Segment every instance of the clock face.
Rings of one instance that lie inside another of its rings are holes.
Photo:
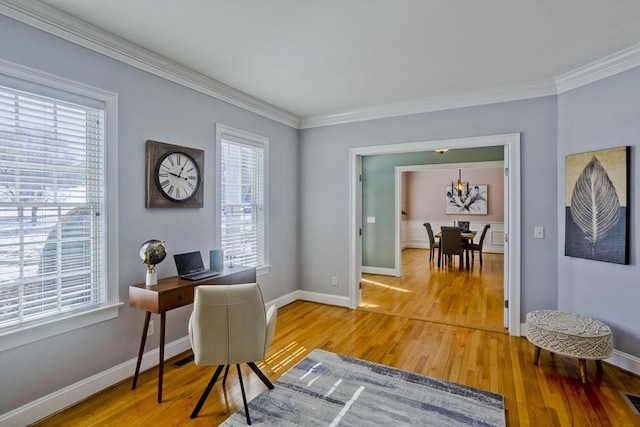
[[[200,171],[196,162],[193,157],[186,153],[178,151],[173,151],[165,154],[158,159],[155,169],[155,182],[158,189],[165,198],[177,202],[181,202],[190,199],[197,191],[200,185]]]

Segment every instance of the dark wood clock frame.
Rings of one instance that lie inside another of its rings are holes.
[[[203,208],[204,161],[204,151],[197,149],[165,143],[151,140],[147,140],[146,145],[146,208]],[[157,163],[165,154],[170,152],[180,152],[185,153],[191,156],[197,164],[200,172],[200,182],[197,191],[188,199],[181,201],[176,201],[166,198],[157,186],[155,176]]]

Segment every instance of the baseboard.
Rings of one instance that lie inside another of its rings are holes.
[[[75,404],[115,384],[132,377],[138,358],[133,358],[119,365],[80,381],[4,414],[0,415],[0,426],[18,426],[29,425]],[[350,297],[345,297],[315,292],[298,290],[267,302],[267,305],[274,305],[282,306],[300,300],[345,307],[350,307]],[[640,375],[640,358],[625,353],[614,349],[612,356],[605,361],[628,372]],[[185,336],[165,345],[165,360],[191,349],[189,337]],[[157,366],[159,349],[154,349],[144,354],[141,364],[141,372]],[[521,324],[521,334],[526,336],[526,324]]]
[[[137,361],[136,357],[109,369],[75,383],[4,414],[0,415],[0,426],[20,426],[29,425],[75,404],[115,384],[132,377]],[[191,348],[189,337],[186,336],[165,345],[165,359],[175,356]],[[141,372],[158,365],[159,349],[156,348],[144,354],[141,364]]]
[[[385,268],[366,266],[362,266],[362,273],[381,275],[392,276],[397,277],[397,274],[396,269],[392,268]]]
[[[350,299],[349,297],[333,295],[315,292],[300,290],[302,291],[298,291],[298,299],[313,302],[332,305],[350,308]]]
[[[614,349],[611,357],[604,361],[619,368],[637,375],[640,375],[640,358],[634,356]]]
[[[73,405],[107,388],[131,377],[135,371],[137,356],[114,367],[87,378],[29,403],[4,414],[0,415],[0,426],[22,426],[34,423]],[[275,304],[281,307],[297,300],[301,300],[346,307],[348,308],[350,301],[349,297],[345,297],[307,291],[298,290],[267,302],[267,306]],[[165,360],[191,349],[189,337],[185,336],[165,345]],[[157,366],[160,350],[156,348],[144,354],[141,364],[141,372]]]
[[[614,348],[612,356],[604,360],[606,362],[621,369],[632,373],[640,376],[640,358],[623,352],[615,349]],[[521,335],[524,337],[527,333],[526,322],[521,325]]]

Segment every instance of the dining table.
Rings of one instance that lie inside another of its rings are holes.
[[[473,241],[477,233],[476,231],[461,231],[461,242],[464,246],[466,254],[466,267],[468,271],[470,267],[469,252],[469,243]],[[434,237],[440,240],[440,247],[442,247],[442,243],[441,240],[442,236],[442,232],[440,230]],[[438,261],[438,267],[440,267],[441,263],[440,249],[439,248]],[[461,256],[461,262],[465,263]]]

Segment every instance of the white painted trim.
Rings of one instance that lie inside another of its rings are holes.
[[[4,414],[0,415],[0,425],[13,426],[29,425],[50,415],[60,411],[85,399],[115,384],[132,377],[137,361],[136,357],[125,362],[49,394]],[[190,337],[186,336],[165,345],[165,360],[175,356],[190,349]],[[144,354],[141,365],[141,372],[158,365],[159,350],[156,348]]]
[[[0,352],[9,349],[118,317],[121,303],[119,295],[119,252],[118,227],[119,221],[118,210],[118,94],[68,79],[6,60],[0,58],[0,74],[27,82],[104,102],[104,128],[105,132],[104,151],[106,167],[105,172],[105,191],[106,227],[108,237],[106,243],[106,271],[105,284],[107,299],[102,306],[93,309],[54,318],[38,324],[29,325],[0,333]]]
[[[215,198],[215,212],[221,212],[221,196],[222,192],[220,186],[222,185],[221,146],[224,135],[229,136],[228,140],[248,146],[254,147],[263,150],[263,175],[262,179],[263,187],[263,214],[264,228],[263,232],[264,256],[264,264],[257,267],[257,275],[261,276],[269,273],[270,268],[269,235],[269,169],[269,138],[243,130],[234,128],[218,123],[215,124],[215,152],[214,164],[216,185]],[[216,215],[215,222],[215,243],[217,248],[222,248],[221,237],[221,215]]]
[[[508,279],[505,283],[509,290],[510,302],[508,329],[511,335],[520,336],[521,290],[520,263],[521,227],[520,223],[521,219],[520,150],[520,133],[511,134],[495,135],[453,139],[403,143],[351,148],[349,152],[350,160],[350,221],[349,268],[350,304],[351,308],[357,308],[359,304],[359,281],[357,275],[358,263],[362,256],[358,252],[356,243],[358,226],[357,222],[356,209],[357,204],[355,200],[357,178],[356,169],[357,161],[360,156],[413,152],[433,150],[437,148],[469,148],[500,145],[509,147],[508,153],[509,157],[504,163],[510,165],[509,182],[509,188],[511,205],[508,224],[509,230],[504,230],[511,236],[511,240],[507,247],[507,256],[504,261],[509,264]]]
[[[23,425],[29,425],[79,402],[113,385],[132,377],[138,357],[136,357],[114,367],[77,382],[43,397],[6,413],[0,415],[0,425],[14,426]],[[316,302],[330,304],[327,300],[339,302],[339,306],[348,307],[349,302],[348,298],[303,291],[295,291],[266,303],[267,306],[274,304],[282,306],[300,299]],[[640,358],[628,354],[614,349],[612,356],[606,362],[632,373],[640,375]],[[190,337],[186,336],[167,344],[165,348],[165,361],[190,349]],[[157,348],[144,354],[141,364],[141,372],[157,366],[159,351]],[[526,332],[526,324],[521,324],[521,330]],[[297,298],[299,294],[306,298]],[[312,301],[315,299],[324,301]]]
[[[289,304],[301,299],[298,294],[301,291],[294,291],[277,298],[269,301],[264,304],[268,307],[272,305],[276,305],[278,307],[282,307]]]
[[[348,308],[350,307],[350,301],[349,297],[327,294],[315,292],[300,290],[298,294],[300,300],[332,305]]]
[[[362,266],[362,273],[381,275],[397,277],[401,277],[402,273],[398,273],[397,269],[390,268],[386,268],[367,266]]]
[[[557,94],[559,94],[594,82],[631,69],[640,66],[640,42],[633,46],[601,59],[556,77]]]
[[[424,223],[429,221],[436,235],[442,226],[452,226],[452,221],[435,220],[426,219],[422,220],[407,220],[406,240],[402,242],[403,247],[423,249],[429,249],[429,242]],[[483,247],[483,253],[504,253],[504,224],[501,222],[488,222],[491,226],[486,235]],[[478,243],[485,223],[480,221],[471,221],[471,230],[478,232],[474,241]]]
[[[423,113],[498,103],[545,96],[556,95],[555,85],[552,79],[547,81],[535,82],[491,88],[454,94],[433,97],[405,102],[373,106],[339,113],[317,116],[302,117],[298,128],[303,129],[355,122],[392,117]]]
[[[215,80],[116,36],[39,1],[3,0],[1,14],[38,29],[155,75],[179,84],[283,124],[296,128],[299,123],[299,117],[291,113]]]
[[[640,358],[614,349],[611,357],[605,360],[607,362],[619,368],[637,375],[640,375]]]
[[[599,80],[640,65],[640,43],[552,79],[484,89],[402,102],[373,106],[326,115],[299,117],[291,113],[192,70],[98,28],[39,1],[2,0],[0,14],[140,69],[291,127],[302,129],[437,111],[505,102],[554,95]]]

